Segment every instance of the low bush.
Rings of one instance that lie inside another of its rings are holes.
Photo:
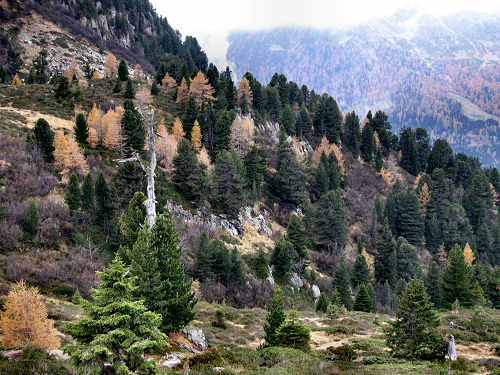
[[[5,358],[0,359],[0,374],[5,375],[31,375],[35,374],[40,375],[71,375],[72,371],[66,367],[63,363],[55,359],[42,349],[34,346],[27,346],[23,351],[18,361],[10,361]]]
[[[352,345],[345,344],[336,348],[330,350],[330,351],[336,361],[337,360],[349,362],[355,359],[357,355]]]
[[[209,367],[207,366],[213,367],[222,366],[224,363],[222,357],[217,349],[212,349],[212,350],[202,353],[188,359],[190,368],[195,368]]]
[[[71,285],[65,284],[60,284],[58,285],[52,289],[52,291],[56,296],[65,297],[71,297],[74,293],[74,289]]]

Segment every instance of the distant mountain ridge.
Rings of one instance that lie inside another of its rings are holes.
[[[326,91],[335,97],[344,112],[355,109],[362,116],[370,109],[384,109],[396,129],[406,126],[426,128],[434,138],[442,137],[448,140],[458,152],[463,151],[478,157],[485,164],[500,165],[500,146],[497,141],[500,124],[500,21],[499,15],[490,15],[467,13],[444,17],[434,17],[409,11],[401,11],[391,17],[348,29],[330,31],[290,27],[254,32],[235,32],[230,34],[227,56],[237,76],[241,77],[247,71],[251,71],[257,79],[268,82],[275,72],[284,73],[288,78],[320,93]]]

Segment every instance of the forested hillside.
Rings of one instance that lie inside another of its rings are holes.
[[[156,43],[172,29],[143,1],[96,3],[87,1],[51,2],[52,11],[81,20],[128,19],[129,38],[135,35],[135,45],[120,44],[114,32],[100,34],[99,41],[84,39],[62,19],[49,17],[33,2],[1,1],[4,54],[0,74],[0,284],[3,310],[0,314],[0,341],[6,357],[0,358],[0,373],[85,374],[227,373],[368,374],[440,374],[444,371],[445,337],[454,334],[460,357],[453,370],[491,373],[498,364],[500,257],[499,170],[483,167],[477,159],[455,151],[445,139],[432,142],[425,128],[405,128],[396,134],[384,110],[342,113],[334,96],[319,94],[277,72],[265,83],[247,71],[235,85],[229,68],[221,71],[201,58],[202,50],[185,55],[190,42],[175,34],[181,50],[155,49],[159,56],[148,54],[144,43]],[[148,41],[138,42],[137,35],[149,34],[147,18],[159,24]],[[139,58],[150,59],[154,74]],[[73,59],[75,51],[87,52]],[[135,49],[144,46],[144,56]]]

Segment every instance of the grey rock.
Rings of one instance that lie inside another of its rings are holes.
[[[299,289],[303,287],[304,286],[304,282],[303,281],[298,274],[294,272],[291,277],[290,280],[291,284],[296,288]]]
[[[56,350],[52,350],[48,351],[48,353],[58,360],[66,360],[70,358],[71,357],[67,354],[62,352],[61,350],[57,349]]]
[[[195,349],[200,351],[204,351],[208,349],[208,342],[202,329],[193,327],[192,326],[188,326],[183,329],[183,331],[186,335],[188,339],[193,345]]]
[[[312,285],[311,289],[314,297],[315,299],[319,298],[321,293],[319,287],[316,285]]]
[[[160,361],[160,365],[165,367],[172,368],[178,366],[180,363],[181,365],[181,359],[175,354],[166,354]]]

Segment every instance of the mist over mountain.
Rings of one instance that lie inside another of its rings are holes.
[[[500,16],[465,12],[451,16],[436,17],[414,11],[407,10],[399,12],[388,18],[346,29],[326,30],[292,27],[284,27],[260,31],[230,33],[227,57],[237,77],[251,70],[257,79],[268,82],[275,72],[283,73],[291,80],[305,85],[319,93],[326,91],[336,98],[343,112],[354,110],[364,116],[369,109],[381,109],[387,112],[395,130],[407,126],[426,128],[433,138],[445,138],[457,150],[479,157],[484,164],[500,165],[500,146],[497,142],[500,120]]]

